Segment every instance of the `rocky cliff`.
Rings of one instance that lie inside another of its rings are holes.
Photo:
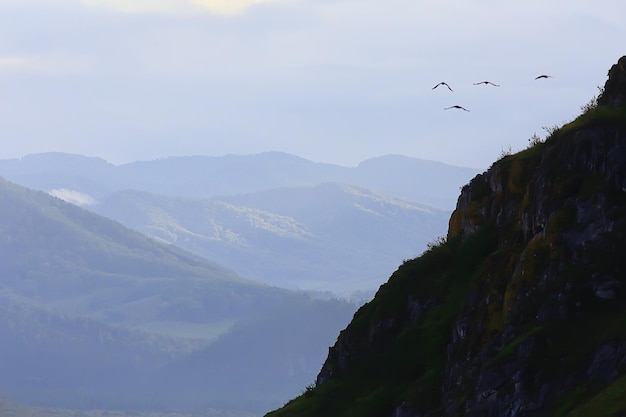
[[[551,133],[549,137],[516,154],[505,156],[463,188],[451,220],[447,238],[433,245],[423,255],[400,266],[371,302],[361,308],[330,350],[316,383],[271,416],[390,416],[397,417],[448,416],[541,416],[626,415],[626,55],[614,65],[596,105],[589,106],[578,118]]]

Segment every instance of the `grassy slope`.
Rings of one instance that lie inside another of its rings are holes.
[[[57,408],[34,407],[21,405],[5,401],[0,399],[0,416],[5,417],[130,417],[198,417],[191,414],[171,412],[154,412],[156,411],[142,412],[135,411],[131,412],[112,410],[77,410]],[[223,412],[211,409],[202,414],[202,417],[253,417],[254,414],[242,412]]]
[[[345,331],[354,336],[351,341],[356,346],[365,341],[358,336],[371,334],[372,324],[400,318],[407,298],[418,297],[425,293],[437,300],[437,304],[423,318],[405,326],[398,324],[398,331],[389,336],[386,343],[356,359],[351,358],[353,366],[320,385],[307,388],[301,395],[280,409],[268,414],[268,417],[355,416],[363,417],[389,415],[402,400],[410,399],[412,408],[437,415],[445,360],[445,354],[453,322],[468,291],[485,270],[506,270],[508,254],[496,249],[497,241],[515,242],[515,230],[495,230],[489,225],[482,225],[478,233],[462,243],[453,239],[402,265],[381,288],[373,301],[361,308]],[[508,358],[525,339],[537,334],[549,336],[554,346],[545,352],[553,361],[537,358],[536,367],[551,363],[548,372],[565,372],[603,342],[624,336],[623,326],[626,316],[623,308],[595,308],[593,306],[570,326],[527,327],[486,366],[491,366]],[[606,387],[582,388],[557,400],[551,407],[555,415],[567,416],[618,415],[626,409],[623,394],[626,385],[622,377]],[[499,161],[508,178],[508,192],[520,195],[519,211],[528,202],[519,186],[530,181],[547,143],[540,143],[528,149]],[[626,126],[626,109],[598,107],[590,110],[572,122],[555,131],[549,140],[557,141],[582,128],[613,126],[621,129]],[[529,278],[547,262],[551,254],[545,251],[546,242],[530,242],[528,246],[515,249],[526,253],[534,262],[524,264]],[[599,191],[607,192],[619,205],[626,206],[623,195],[590,177],[580,179],[575,189],[585,199]],[[572,207],[563,207],[553,218],[546,235],[557,234],[563,229],[572,226]],[[479,200],[491,197],[488,188],[482,196],[479,182],[470,183],[479,210]],[[494,313],[486,324],[487,328],[499,329],[506,318]],[[594,254],[597,265],[609,265],[617,259],[610,254]],[[572,190],[558,188],[569,179],[556,177],[554,190],[565,193]],[[572,351],[567,363],[558,364],[563,351]],[[583,344],[580,339],[581,329],[587,335]],[[593,410],[605,410],[606,414],[597,414]]]
[[[225,329],[232,319],[249,316],[260,308],[268,308],[278,300],[287,296],[287,292],[242,279],[232,272],[182,250],[161,244],[108,219],[96,215],[43,193],[30,190],[2,181],[0,187],[0,271],[4,293],[25,303],[32,302],[39,306],[45,305],[55,311],[98,318],[108,322],[153,330],[159,321],[165,324],[160,331],[168,332],[173,329],[171,322],[214,324],[214,330]]]
[[[374,300],[360,309],[346,331],[359,334],[372,323],[398,316],[407,299],[412,296],[419,298],[421,293],[426,292],[436,296],[438,303],[422,320],[413,322],[396,335],[392,342],[359,361],[350,371],[314,388],[309,389],[300,397],[268,416],[291,416],[295,417],[319,415],[373,417],[388,414],[399,399],[412,392],[420,392],[421,405],[426,408],[437,404],[445,360],[445,348],[452,323],[472,280],[483,267],[485,257],[494,249],[495,235],[493,230],[486,229],[464,242],[455,240],[431,249],[419,258],[404,263],[380,289]]]

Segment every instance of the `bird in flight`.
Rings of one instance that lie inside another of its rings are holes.
[[[479,85],[481,84],[490,85],[494,86],[499,87],[500,85],[492,83],[493,82],[487,81],[480,81],[482,82],[473,83],[473,85]]]
[[[545,78],[553,78],[553,76],[543,74],[541,75],[540,75],[536,77],[535,76],[535,80]]]
[[[463,107],[459,105],[455,105],[445,108],[444,109],[444,110],[453,109],[459,109],[463,110],[467,112],[469,112],[469,110],[468,110]]]
[[[442,85],[444,85],[451,91],[453,91],[449,85],[445,82],[441,82],[439,83],[432,88],[432,89],[436,89],[438,87]]]

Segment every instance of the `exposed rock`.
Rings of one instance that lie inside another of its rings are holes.
[[[612,343],[586,347],[580,352],[568,353],[568,337],[552,336],[548,328],[571,325],[597,308],[610,308],[625,301],[623,290],[626,274],[623,261],[611,258],[626,250],[623,241],[626,225],[623,193],[626,189],[626,131],[618,125],[608,123],[603,125],[584,126],[557,134],[544,144],[540,155],[523,159],[519,155],[504,158],[464,188],[458,202],[449,237],[472,235],[483,225],[492,222],[502,230],[519,230],[518,240],[500,241],[500,250],[510,256],[512,267],[500,276],[500,288],[506,288],[499,313],[507,318],[500,329],[479,337],[488,338],[476,351],[461,338],[452,337],[449,350],[468,352],[467,367],[448,362],[442,398],[449,416],[459,411],[455,406],[460,396],[468,397],[462,416],[522,416],[543,415],[563,395],[600,377],[610,382],[623,372],[623,342],[626,338],[626,328],[618,335],[620,350]],[[612,68],[599,105],[623,106],[626,95],[626,56]],[[475,306],[467,303],[456,324],[481,321],[485,317],[470,312]],[[527,337],[496,364],[490,364],[493,353],[514,347],[517,339]],[[540,357],[546,355],[554,362],[542,369]],[[588,364],[586,373],[585,366],[573,365],[575,361]],[[539,329],[532,335],[532,327]]]
[[[599,97],[598,102],[599,105],[605,105],[620,106],[626,104],[626,56],[624,56],[610,69],[608,74],[609,78],[604,87],[603,94]]]
[[[463,188],[450,222],[446,243],[401,266],[371,301],[358,311],[349,327],[340,334],[316,381],[321,393],[330,380],[344,388],[343,394],[352,396],[347,400],[320,393],[316,405],[326,404],[324,416],[354,415],[352,409],[364,403],[362,416],[420,417],[503,417],[563,415],[601,393],[626,374],[626,118],[626,56],[611,68],[597,107],[557,131],[545,141],[519,153],[502,158]],[[615,415],[626,413],[626,402],[616,407]],[[396,391],[383,397],[377,386]],[[289,416],[288,407],[275,415]]]

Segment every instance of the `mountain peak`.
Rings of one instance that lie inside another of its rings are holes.
[[[617,63],[612,66],[608,73],[608,79],[605,84],[603,92],[598,99],[598,104],[603,105],[620,106],[626,103],[626,56],[622,56]]]

